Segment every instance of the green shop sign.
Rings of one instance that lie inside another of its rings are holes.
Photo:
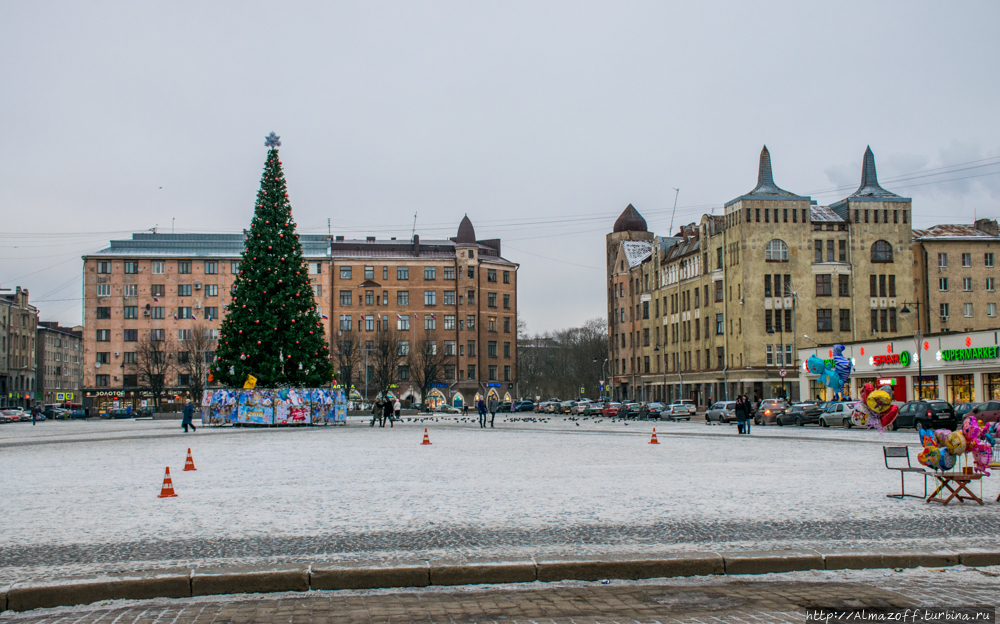
[[[998,346],[991,346],[991,347],[945,350],[941,352],[941,361],[955,361],[998,358]]]

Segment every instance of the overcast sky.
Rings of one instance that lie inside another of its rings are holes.
[[[885,187],[913,198],[915,226],[962,222],[1000,213],[999,2],[718,3],[670,2],[229,2],[15,2],[0,2],[0,287],[28,287],[44,321],[81,322],[81,254],[107,247],[108,241],[141,230],[238,232],[251,218],[270,131],[278,133],[296,221],[303,233],[326,233],[329,218],[334,234],[409,238],[414,223],[422,238],[449,238],[467,212],[480,238],[502,238],[505,257],[519,263],[519,308],[531,332],[554,330],[605,314],[604,236],[627,203],[633,203],[656,233],[667,235],[676,186],[680,191],[674,230],[755,187],[759,149],[769,145],[777,185],[827,204],[854,192],[865,147],[871,144]],[[887,178],[937,172],[946,165],[955,168],[891,184]]]

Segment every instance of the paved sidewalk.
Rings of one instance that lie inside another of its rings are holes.
[[[165,622],[180,624],[235,622],[383,623],[422,622],[475,623],[482,622],[595,624],[599,623],[762,622],[805,622],[807,610],[819,608],[837,609],[996,606],[1000,595],[1000,568],[951,568],[943,570],[812,572],[737,577],[703,577],[635,582],[533,584],[352,592],[311,592],[299,594],[255,595],[109,603],[87,607],[40,610],[23,614],[4,613],[0,619],[5,624],[76,624],[111,622],[115,624]]]

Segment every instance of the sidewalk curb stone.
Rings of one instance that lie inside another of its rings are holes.
[[[95,603],[103,600],[126,599],[181,598],[191,596],[189,572],[150,571],[146,573],[132,573],[91,578],[71,578],[55,583],[14,583],[7,589],[4,604],[6,608],[15,611],[26,611],[31,609]]]
[[[566,580],[579,580],[590,581],[613,578],[634,580],[648,578],[690,576],[724,574],[724,562],[721,554],[709,552],[690,552],[684,553],[662,554],[656,557],[638,558],[622,556],[568,557],[537,558],[537,580],[543,582]]]
[[[413,563],[391,563],[374,565],[362,563],[338,562],[334,563],[317,563],[312,565],[310,571],[310,587],[315,590],[368,589],[400,587],[426,587],[430,585],[430,570],[427,562]]]
[[[310,587],[310,574],[308,565],[282,565],[278,566],[199,569],[195,569],[191,579],[190,596],[243,593],[263,593],[293,591],[308,591]]]
[[[940,550],[927,552],[887,550],[858,552],[852,551],[822,551],[827,570],[885,568],[946,567],[960,564],[960,556],[957,552],[946,550]]]
[[[430,585],[440,586],[445,585],[492,584],[511,583],[524,583],[537,581],[538,575],[535,560],[528,560],[494,561],[456,561],[452,560],[430,561],[429,566],[429,579]]]
[[[762,551],[754,551],[723,553],[723,557],[725,565],[725,574],[729,575],[738,574],[760,574],[810,570],[825,569],[824,556],[817,551],[809,549],[800,550]]]

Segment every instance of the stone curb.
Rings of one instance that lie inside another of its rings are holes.
[[[86,578],[80,577],[0,585],[0,610],[25,611],[33,609],[88,604],[105,600],[167,598],[246,593],[442,586],[614,579],[632,580],[689,576],[783,573],[792,571],[930,567],[943,567],[961,564],[972,567],[1000,565],[1000,550],[939,551],[906,551],[786,550],[772,551],[666,553],[653,556],[592,556],[480,561],[433,560],[375,564],[340,562],[274,566],[198,569],[175,569]]]

